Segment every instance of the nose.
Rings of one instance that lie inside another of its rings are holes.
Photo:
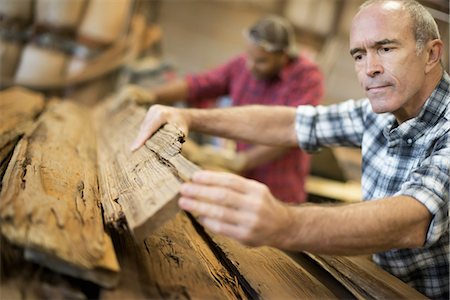
[[[366,57],[366,74],[371,77],[375,77],[375,76],[380,74],[383,73],[383,68],[380,59],[378,55],[373,53],[368,53]]]

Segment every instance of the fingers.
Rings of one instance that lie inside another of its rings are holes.
[[[252,199],[248,197],[244,194],[230,189],[218,186],[212,186],[204,185],[193,183],[187,183],[182,185],[181,191],[182,196],[200,200],[224,207],[233,208],[237,210],[247,210],[252,208],[253,204]]]
[[[161,126],[167,123],[171,123],[183,132],[187,137],[188,131],[188,124],[185,117],[182,113],[181,109],[174,108],[160,105],[153,105],[148,111],[140,127],[140,129],[136,138],[130,147],[130,151],[135,151],[143,145],[145,144],[146,140],[150,138]]]
[[[219,205],[215,203],[199,201],[193,199],[188,197],[182,196],[179,200],[179,206],[183,209],[192,213],[193,215],[200,216],[200,219],[204,219],[206,218],[220,222],[224,224],[239,225],[245,223],[247,219],[248,221],[249,215],[246,211],[239,211],[232,208]]]
[[[156,102],[156,95],[150,90],[146,91],[142,91],[134,95],[133,99],[132,99],[136,104],[141,105],[148,104],[152,104]]]
[[[242,227],[237,224],[230,224],[219,221],[218,220],[205,217],[198,218],[200,223],[214,233],[217,234],[225,235],[238,240],[243,241],[244,241],[246,236],[244,231]]]
[[[205,185],[219,186],[225,188],[231,189],[237,192],[243,193],[247,193],[249,190],[249,188],[256,188],[261,184],[253,180],[247,179],[237,175],[229,173],[221,172],[206,171],[202,170],[195,173],[192,177],[192,182]]]
[[[233,174],[207,171],[199,171],[194,174],[190,183],[184,183],[180,190],[181,196],[179,200],[180,207],[198,217],[200,222],[212,232],[232,237],[247,245],[274,244],[278,234],[279,220],[284,217],[280,206],[265,185]]]
[[[162,113],[159,113],[155,107],[151,107],[148,111],[142,124],[141,125],[137,136],[130,147],[130,151],[135,151],[143,145],[162,125],[166,123],[166,120],[162,117]]]
[[[179,206],[183,209],[198,217],[198,221],[209,230],[216,234],[226,235],[227,236],[233,238],[246,245],[251,246],[256,246],[264,244],[265,239],[258,237],[262,232],[256,227],[257,223],[257,219],[255,215],[250,212],[242,210],[237,210],[233,208],[221,206],[214,203],[198,201],[188,197],[181,197],[179,200]]]

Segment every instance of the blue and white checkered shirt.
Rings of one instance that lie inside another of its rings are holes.
[[[374,261],[383,268],[431,298],[449,298],[449,218],[450,170],[450,76],[445,72],[442,79],[425,104],[418,116],[398,125],[394,116],[390,113],[376,114],[372,111],[368,98],[357,101],[351,100],[335,105],[324,107],[299,106],[297,110],[296,123],[297,136],[300,147],[307,151],[317,151],[323,146],[342,146],[361,147],[363,159],[362,166],[362,178],[363,200],[371,200],[400,195],[410,196],[425,205],[432,215],[432,220],[427,233],[426,242],[422,248],[393,250],[373,255]]]

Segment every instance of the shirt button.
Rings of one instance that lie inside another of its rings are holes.
[[[412,139],[410,138],[407,139],[407,144],[411,144],[412,143]]]

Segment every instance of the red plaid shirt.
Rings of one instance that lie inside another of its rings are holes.
[[[306,104],[317,105],[323,94],[323,78],[317,66],[305,58],[300,56],[285,67],[277,78],[270,80],[259,80],[255,78],[247,67],[245,55],[242,55],[215,69],[202,74],[186,76],[189,88],[188,102],[196,107],[204,107],[205,102],[220,96],[229,95],[232,100],[232,105],[249,105],[253,104],[297,106]],[[267,185],[275,197],[285,202],[298,203],[306,201],[306,193],[304,188],[305,178],[309,171],[310,157],[304,152],[299,149],[292,149],[282,156],[275,160],[250,170],[243,175],[261,182]],[[238,151],[244,151],[252,145],[237,142]]]

